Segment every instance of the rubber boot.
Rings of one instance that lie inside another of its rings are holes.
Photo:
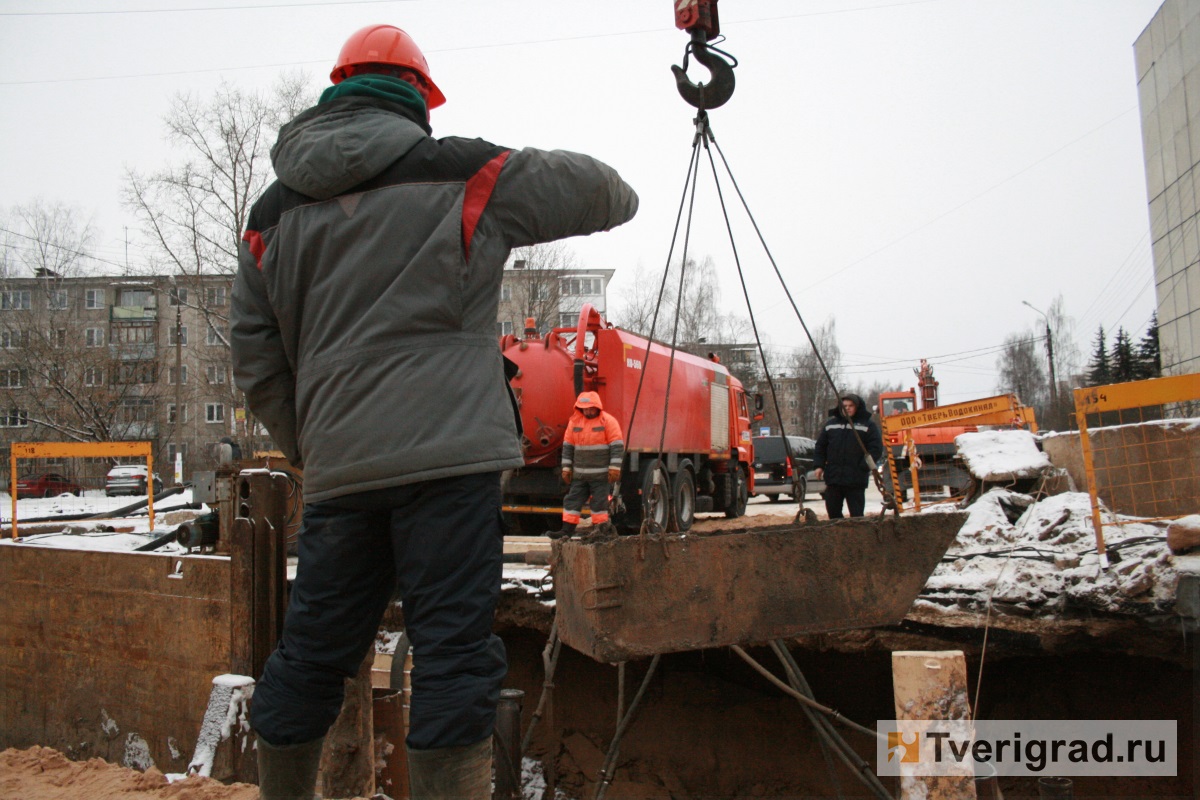
[[[561,530],[548,532],[547,536],[553,540],[567,538],[569,538],[575,534],[577,526],[577,523],[564,522]]]
[[[492,792],[492,741],[490,737],[472,745],[426,750],[408,749],[408,762],[410,782],[410,797],[414,800],[490,800]]]
[[[316,781],[324,737],[304,744],[281,746],[271,745],[259,736],[257,741],[260,800],[314,800]]]

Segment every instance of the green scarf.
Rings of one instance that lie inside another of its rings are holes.
[[[355,96],[378,98],[396,103],[412,111],[420,121],[428,119],[426,104],[415,87],[402,79],[380,74],[361,74],[352,76],[324,90],[317,104],[321,104],[344,97]]]

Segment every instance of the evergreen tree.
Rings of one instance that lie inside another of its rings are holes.
[[[1118,383],[1136,380],[1138,373],[1138,365],[1133,343],[1128,333],[1121,325],[1118,329],[1113,345],[1110,356],[1111,382]]]
[[[1155,312],[1152,316],[1149,326],[1138,345],[1136,354],[1138,379],[1160,378],[1162,373],[1161,356],[1159,344],[1157,316]]]
[[[1090,386],[1104,385],[1112,382],[1112,376],[1104,328],[1100,325],[1094,344],[1094,348],[1091,360],[1088,365],[1087,380]]]

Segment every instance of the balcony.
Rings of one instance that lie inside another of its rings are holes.
[[[157,306],[123,306],[115,305],[110,307],[110,322],[121,323],[151,322],[157,320]]]
[[[153,361],[157,355],[157,344],[152,343],[113,343],[109,345],[110,358],[119,361]]]

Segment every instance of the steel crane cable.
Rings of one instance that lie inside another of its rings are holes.
[[[661,469],[672,378],[678,331],[679,314],[686,275],[686,263],[696,191],[701,134],[698,130],[695,136],[675,225],[662,277],[640,370],[638,384],[630,414],[629,430],[626,434],[631,447],[633,433],[654,337],[670,271],[671,260],[679,237],[680,226],[685,206],[688,210],[681,261],[679,289],[677,294],[674,324],[668,364],[667,379],[663,402],[663,423],[660,432],[658,452],[652,469],[657,472]],[[643,515],[640,532],[647,533],[649,515],[645,514],[647,501],[643,496]]]
[[[721,159],[722,164],[788,300],[805,333],[826,381],[836,396],[840,398],[840,392],[830,373],[808,326],[798,308],[754,216],[708,123],[706,112],[702,109],[697,116],[697,123],[703,127],[703,137],[733,254],[762,365],[771,391],[785,445],[787,449],[787,439],[782,416],[779,411],[778,399],[763,350],[743,271],[712,150],[708,145],[710,141]],[[898,514],[898,509],[892,501],[892,494],[886,488],[860,433],[838,403],[837,412],[846,424],[872,468],[870,472],[877,488],[885,499],[885,510],[890,505]]]

